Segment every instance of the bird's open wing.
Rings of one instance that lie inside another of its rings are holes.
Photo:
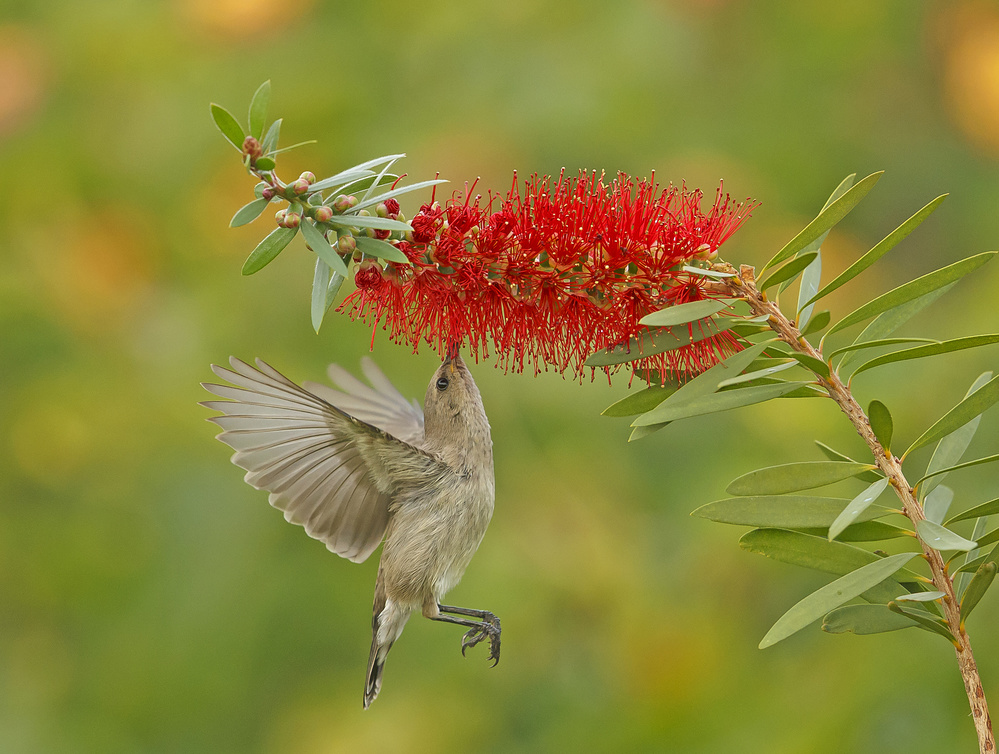
[[[370,387],[336,364],[331,364],[328,369],[329,378],[341,390],[336,390],[323,384],[308,382],[303,383],[306,389],[350,415],[387,432],[393,436],[416,447],[422,447],[424,440],[424,420],[422,408],[417,404],[408,402],[370,358],[362,358],[361,363],[362,371],[370,383]]]
[[[223,413],[211,419],[224,430],[217,437],[236,451],[231,461],[247,471],[244,479],[255,488],[268,490],[270,504],[283,511],[287,521],[303,526],[309,535],[324,542],[329,550],[355,562],[362,562],[378,547],[387,525],[391,495],[396,486],[412,481],[405,478],[440,464],[434,457],[378,428],[353,417],[292,382],[258,358],[257,368],[231,357],[232,370],[213,365],[213,371],[232,385],[203,384],[208,391],[227,401],[205,401],[202,405]]]

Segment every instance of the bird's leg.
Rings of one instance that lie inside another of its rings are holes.
[[[462,651],[463,657],[467,648],[475,645],[487,638],[490,640],[490,653],[488,659],[493,660],[493,667],[498,663],[500,655],[500,643],[501,627],[499,618],[491,612],[452,606],[438,605],[440,613],[431,619],[467,627],[471,629],[464,635],[462,643]],[[468,620],[443,614],[450,613],[457,615],[471,616],[480,620]]]

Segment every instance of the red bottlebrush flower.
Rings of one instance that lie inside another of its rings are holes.
[[[442,207],[436,202],[422,207],[412,221],[412,243],[398,242],[413,266],[391,265],[384,277],[365,261],[356,276],[358,287],[338,309],[388,331],[392,340],[417,347],[424,341],[443,355],[457,346],[466,346],[476,359],[494,351],[502,368],[521,370],[527,364],[582,376],[586,357],[604,347],[626,343],[647,328],[638,324],[645,315],[668,306],[706,298],[701,277],[681,271],[684,264],[715,253],[757,206],[752,202],[734,203],[720,188],[708,212],[701,211],[702,192],[672,185],[662,188],[653,181],[636,181],[622,174],[608,185],[600,174],[582,172],[576,177],[533,177],[521,188],[516,180],[505,197],[455,196]],[[716,363],[721,355],[738,347],[733,336],[724,332],[687,347],[646,357],[637,352],[630,367],[644,376],[681,380]]]

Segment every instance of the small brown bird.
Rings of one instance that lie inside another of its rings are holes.
[[[217,437],[236,451],[231,462],[246,470],[245,481],[256,488],[270,491],[269,503],[333,552],[354,562],[363,562],[385,539],[375,587],[371,646],[363,702],[365,709],[378,696],[386,656],[413,611],[421,611],[426,618],[466,626],[461,653],[488,637],[494,666],[500,655],[500,621],[491,612],[441,605],[444,595],[458,583],[482,539],[493,512],[495,484],[490,429],[478,389],[455,348],[431,377],[422,412],[417,402],[408,402],[369,358],[361,362],[370,387],[336,365],[329,366],[329,377],[343,392],[313,382],[300,387],[258,358],[256,368],[231,357],[231,370],[213,364],[212,370],[231,385],[202,384],[208,391],[226,400],[201,403],[224,414],[210,419],[224,429]]]

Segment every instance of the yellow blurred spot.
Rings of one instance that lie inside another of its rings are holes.
[[[962,130],[977,145],[999,154],[999,14],[994,5],[973,5],[966,6],[953,16],[944,40],[944,88],[953,116]]]
[[[261,36],[288,26],[300,19],[313,5],[312,0],[303,0],[293,3],[287,3],[280,0],[214,0],[208,3],[203,0],[177,0],[178,9],[182,16],[198,30],[218,36],[240,39]]]
[[[26,401],[24,410],[14,418],[10,438],[14,460],[23,473],[35,482],[51,487],[59,487],[78,469],[85,460],[91,438],[83,418],[70,407],[56,404],[39,405],[34,401]]]
[[[28,120],[38,109],[43,99],[46,85],[46,61],[43,46],[28,31],[18,26],[0,26],[0,137],[7,136]]]

